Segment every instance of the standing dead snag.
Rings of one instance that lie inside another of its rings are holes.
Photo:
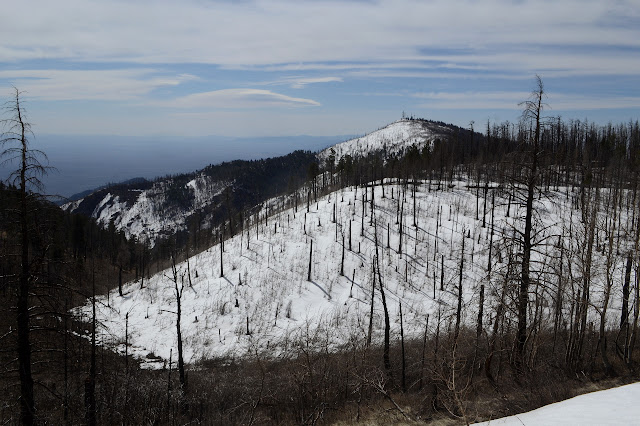
[[[532,235],[534,208],[533,204],[538,184],[538,168],[542,113],[544,107],[543,100],[545,96],[544,87],[540,77],[536,75],[536,88],[532,93],[530,99],[520,104],[524,105],[523,120],[534,122],[535,129],[529,154],[529,162],[525,184],[526,193],[525,198],[525,207],[524,228],[521,234],[522,238],[522,258],[520,284],[518,292],[517,311],[518,322],[517,326],[516,353],[515,361],[517,369],[521,371],[524,366],[525,350],[527,339],[527,313],[529,294],[529,289],[531,284],[530,271],[531,255],[534,243],[534,239]]]
[[[487,265],[487,269],[488,279],[491,275],[492,263],[492,252],[494,232],[494,228],[495,198],[495,192],[492,192],[492,197],[491,220],[491,225],[489,245],[488,261]]]
[[[457,345],[458,338],[460,329],[461,317],[462,305],[463,283],[464,256],[465,244],[465,231],[463,227],[462,234],[462,245],[460,263],[459,274],[458,293],[457,302],[456,319],[454,335],[454,346]]]
[[[383,306],[385,326],[384,335],[383,360],[386,372],[390,380],[392,380],[392,375],[390,359],[390,322],[388,309],[380,268],[380,260],[378,247],[377,228],[377,223],[374,219],[374,232],[375,256],[375,262],[374,269],[377,269],[378,281],[380,289],[381,298]]]
[[[370,310],[368,330],[366,345],[367,349],[371,344],[372,339],[373,323],[374,309],[375,287],[375,262],[372,258],[372,284],[371,297]]]
[[[593,204],[583,207],[584,223],[584,239],[582,243],[583,258],[582,263],[582,288],[578,293],[576,304],[575,325],[575,330],[567,348],[567,361],[576,365],[581,364],[585,338],[587,333],[587,319],[590,302],[593,251],[596,232],[597,213],[600,197],[600,192],[598,186],[595,189],[594,199],[588,201]]]
[[[406,382],[406,356],[405,352],[404,331],[403,320],[402,307],[402,303],[400,300],[399,303],[400,329],[401,345],[401,360],[402,364],[401,375],[401,381],[402,391],[405,392],[407,391]]]
[[[341,261],[340,276],[344,276],[344,268],[345,250],[345,237],[343,232],[342,235],[342,252]]]
[[[479,300],[477,321],[476,334],[476,342],[475,347],[474,360],[477,360],[479,345],[480,347],[480,337],[482,333],[483,329],[484,302],[485,296],[485,285],[481,283],[480,289]]]
[[[614,248],[614,241],[616,229],[617,202],[614,200],[618,193],[614,191],[613,202],[613,220],[611,220],[609,229],[605,229],[606,234],[608,235],[607,248],[602,250],[606,258],[605,275],[605,279],[602,304],[599,310],[600,314],[600,323],[597,343],[605,370],[607,377],[613,377],[617,375],[615,370],[608,357],[607,350],[606,323],[606,317],[609,301],[613,287],[615,255]]]
[[[311,240],[310,243],[309,261],[308,270],[307,281],[311,281],[311,274],[312,262],[313,244],[313,240]]]
[[[92,292],[92,316],[91,339],[91,350],[89,375],[85,380],[85,419],[88,425],[92,426],[96,426],[96,400],[95,396],[96,380],[96,328],[97,324],[96,313],[96,298],[95,275],[95,256],[93,248],[93,237],[91,234],[91,249],[92,253],[91,270]]]
[[[220,241],[220,276],[221,278],[224,277],[223,260],[223,250],[224,252],[223,245],[223,239],[222,234],[221,232],[219,237]]]
[[[177,310],[176,311],[176,328],[177,338],[178,360],[178,365],[179,377],[181,388],[181,405],[183,412],[186,412],[188,408],[185,398],[187,390],[186,378],[184,365],[183,352],[183,346],[181,330],[181,313],[182,308],[181,304],[181,300],[184,288],[184,284],[183,279],[180,285],[178,283],[178,274],[175,259],[176,256],[174,252],[171,255],[171,264],[172,280],[174,284],[174,288],[176,299]]]
[[[20,381],[20,416],[22,424],[28,425],[36,423],[36,412],[34,394],[34,383],[32,375],[31,345],[30,334],[31,325],[29,315],[30,308],[29,295],[33,277],[31,266],[29,242],[30,238],[29,220],[33,213],[32,201],[40,196],[37,191],[42,191],[43,186],[39,178],[46,174],[49,167],[42,165],[40,159],[47,160],[46,155],[42,151],[31,149],[28,136],[33,136],[30,123],[26,121],[25,112],[21,103],[21,92],[14,86],[11,100],[6,102],[3,109],[9,117],[0,121],[3,131],[0,135],[0,164],[17,163],[17,169],[10,172],[8,180],[18,188],[19,194],[19,216],[16,220],[20,235],[20,270],[18,276],[16,312],[17,344],[17,356]]]

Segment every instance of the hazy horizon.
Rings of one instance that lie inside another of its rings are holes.
[[[192,172],[213,164],[235,160],[252,160],[284,155],[297,150],[316,151],[325,147],[349,139],[349,135],[327,136],[313,136],[301,135],[297,136],[237,138],[218,136],[184,138],[162,137],[142,137],[107,135],[73,135],[43,134],[30,139],[32,148],[42,150],[49,158],[49,165],[57,169],[43,178],[46,193],[66,197],[111,183],[116,183],[136,177],[151,179],[167,175]],[[0,169],[3,180],[7,175],[7,171],[12,169],[8,165]]]

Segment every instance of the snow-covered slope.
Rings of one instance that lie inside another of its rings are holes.
[[[189,216],[194,212],[215,203],[220,203],[219,196],[232,182],[216,181],[202,173],[198,173],[195,178],[184,184],[172,178],[157,181],[144,190],[133,187],[115,190],[104,190],[102,197],[89,214],[105,227],[112,222],[117,229],[123,231],[128,237],[135,236],[140,240],[147,240],[152,244],[158,237],[170,235],[185,228]],[[83,199],[66,204],[63,208],[74,213],[78,208],[82,208]],[[179,191],[184,201],[180,203],[168,202],[169,195]]]
[[[445,192],[435,191],[436,185],[424,182],[416,187],[414,204],[411,187],[388,183],[375,186],[374,221],[371,216],[371,188],[347,188],[320,198],[309,207],[288,209],[268,218],[254,218],[247,229],[224,243],[222,277],[220,265],[221,246],[217,245],[177,265],[177,284],[182,289],[182,332],[187,363],[219,356],[242,356],[255,350],[281,354],[291,345],[301,342],[312,347],[336,348],[365,339],[369,324],[377,230],[379,265],[392,323],[392,336],[398,337],[400,302],[404,315],[404,327],[406,336],[422,336],[430,316],[428,332],[434,333],[438,317],[444,328],[454,320],[460,261],[464,254],[463,280],[464,320],[471,325],[475,322],[480,284],[487,285],[485,306],[493,306],[508,273],[508,248],[500,235],[512,235],[512,226],[519,215],[516,205],[508,206],[506,195],[496,188],[495,221],[491,274],[487,272],[490,236],[489,218],[483,228],[483,200],[476,200],[476,191],[460,181]],[[97,307],[103,344],[123,349],[127,316],[130,343],[129,352],[146,359],[168,359],[172,348],[176,348],[176,300],[174,276],[170,269],[154,274],[140,290],[140,283],[129,283],[122,298],[115,291],[100,300]],[[570,191],[561,190],[535,202],[539,212],[538,237],[559,235],[568,228],[573,215]],[[593,261],[591,300],[596,307],[603,296],[605,256],[596,256]],[[547,279],[558,259],[554,243],[539,248],[532,260],[549,268],[534,275],[539,280]],[[580,256],[580,231],[573,224],[574,240],[567,238],[564,262],[573,266],[579,278],[579,264],[572,256]],[[381,292],[376,291],[374,299],[373,340],[379,343],[383,327]],[[532,288],[532,296],[550,300],[544,306],[551,310],[553,293],[544,286]],[[614,296],[609,307],[611,318],[619,317],[619,297]],[[624,259],[621,255],[614,265],[615,279],[619,279]],[[81,310],[86,319],[91,311],[88,306]],[[344,276],[340,271],[344,246]],[[273,206],[281,206],[281,200],[271,200]],[[485,309],[488,322],[493,310]],[[310,280],[308,268],[311,253]]]
[[[93,217],[106,226],[112,222],[117,229],[153,244],[158,237],[170,236],[179,231],[185,231],[188,223],[200,230],[223,226],[225,221],[241,221],[240,213],[245,214],[270,198],[286,191],[292,182],[304,181],[310,163],[316,161],[316,154],[306,151],[295,151],[284,156],[251,161],[239,160],[212,165],[196,172],[158,178],[152,182],[144,180],[114,185],[99,190],[79,200],[68,203],[64,208],[71,212]]]
[[[219,197],[224,190],[237,191],[246,199],[237,200],[237,210],[252,208],[263,201],[265,190],[256,190],[255,181],[266,182],[278,173],[274,168],[285,174],[285,182],[293,176],[306,176],[309,163],[317,159],[312,153],[293,154],[268,160],[263,164],[262,175],[252,175],[246,171],[252,166],[243,165],[244,169],[217,166],[187,175],[172,176],[156,180],[152,183],[146,181],[130,185],[120,185],[100,190],[79,200],[68,203],[63,208],[73,213],[81,213],[92,217],[105,226],[113,222],[115,228],[124,232],[128,236],[136,236],[140,241],[147,240],[151,245],[159,237],[171,235],[178,231],[185,230],[189,217],[200,211],[199,219],[203,227],[220,224],[213,217],[227,216],[215,211],[217,207],[228,201]],[[317,158],[323,163],[333,154],[336,162],[343,156],[362,157],[374,152],[382,152],[386,155],[400,154],[413,144],[421,148],[438,138],[445,139],[452,131],[452,127],[425,120],[403,119],[360,138],[353,139],[330,147],[317,154]],[[278,186],[275,178],[272,187]],[[280,185],[280,192],[287,188]],[[241,178],[236,173],[243,173]],[[276,191],[268,196],[275,195]]]
[[[586,394],[560,402],[548,405],[529,412],[476,424],[476,426],[561,426],[571,426],[640,425],[640,382],[615,388]]]
[[[424,146],[431,143],[436,139],[444,137],[452,131],[450,127],[424,120],[402,119],[364,136],[359,138],[355,138],[335,145],[324,150],[318,154],[320,160],[327,160],[333,153],[336,162],[346,155],[353,157],[363,157],[371,153],[380,151],[388,155],[401,153],[414,144],[420,149]]]

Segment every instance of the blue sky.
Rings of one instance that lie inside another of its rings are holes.
[[[549,114],[600,122],[637,120],[640,116],[640,0],[535,1],[523,0],[451,1],[436,0],[350,1],[325,0],[222,1],[200,0],[168,1],[32,0],[6,3],[0,16],[0,96],[9,96],[11,84],[26,92],[27,108],[36,133],[51,134],[196,137],[206,135],[253,136],[364,134],[401,117],[401,113],[467,126],[472,119],[482,129],[487,121],[518,120],[519,106],[533,87],[535,74],[542,76],[548,94]]]

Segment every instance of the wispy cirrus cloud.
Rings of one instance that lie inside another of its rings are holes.
[[[305,88],[309,85],[327,83],[341,83],[344,81],[342,77],[332,76],[313,77],[295,76],[285,76],[276,80],[272,80],[254,83],[253,84],[261,86],[288,86],[295,89],[301,89]]]
[[[204,109],[231,108],[235,109],[250,108],[281,107],[294,108],[314,106],[320,106],[320,103],[310,99],[293,97],[267,90],[255,89],[236,88],[234,89],[225,89],[187,95],[170,101],[162,102],[161,105],[179,108],[194,109]]]
[[[325,83],[339,82],[343,82],[343,79],[339,77],[311,77],[307,78],[299,77],[292,77],[284,80],[288,84],[293,88],[300,89],[304,88],[308,85],[312,84]]]
[[[223,117],[223,109],[231,109],[237,122],[259,123],[265,134],[287,134],[291,122],[308,124],[318,131],[344,133],[349,120],[370,123],[369,130],[400,117],[401,111],[460,124],[492,115],[492,109],[510,110],[501,114],[509,119],[518,116],[518,103],[525,98],[534,74],[543,76],[554,109],[575,109],[580,118],[589,107],[604,120],[638,116],[640,91],[640,8],[637,0],[453,0],[319,0],[309,1],[287,0],[186,0],[179,2],[160,0],[67,0],[53,4],[46,0],[14,2],[0,16],[0,85],[14,84],[34,98],[47,101],[38,120],[59,126],[65,116],[83,116],[83,123],[101,129],[103,119],[125,131],[172,132],[182,134],[186,130],[205,134],[219,132],[228,117],[213,121],[210,116]],[[200,111],[206,119],[182,122],[175,117],[194,119]],[[278,120],[260,120],[268,114],[280,114]],[[317,118],[320,113],[327,120],[320,126]],[[233,131],[250,131],[236,124]]]
[[[537,1],[530,0],[449,1],[382,0],[374,2],[336,1],[253,0],[241,2],[187,0],[179,3],[149,1],[130,2],[122,0],[100,1],[68,0],[52,8],[47,0],[35,0],[15,4],[0,17],[0,61],[49,58],[111,62],[156,63],[206,63],[229,67],[255,65],[355,62],[445,59],[452,55],[465,61],[493,68],[499,66],[493,58],[508,55],[512,64],[518,64],[519,52],[530,54],[541,46],[591,46],[571,68],[584,71],[599,64],[599,54],[614,46],[640,48],[638,37],[639,14],[636,0],[619,0],[614,3],[597,0]],[[623,71],[614,56],[611,70]],[[540,49],[540,54],[553,53],[553,49]]]
[[[530,93],[524,92],[442,92],[416,93],[409,95],[424,102],[419,106],[427,108],[497,110],[522,110],[520,103],[529,98]],[[596,96],[561,93],[554,93],[547,98],[548,111],[586,110],[607,109],[640,108],[640,96]]]
[[[188,81],[198,80],[196,76],[189,74],[168,74],[152,68],[133,68],[131,69],[99,70],[68,70],[54,69],[32,70],[8,70],[0,71],[0,79],[5,79],[25,92],[27,96],[44,100],[91,100],[118,101],[138,99],[158,88],[177,86]]]

